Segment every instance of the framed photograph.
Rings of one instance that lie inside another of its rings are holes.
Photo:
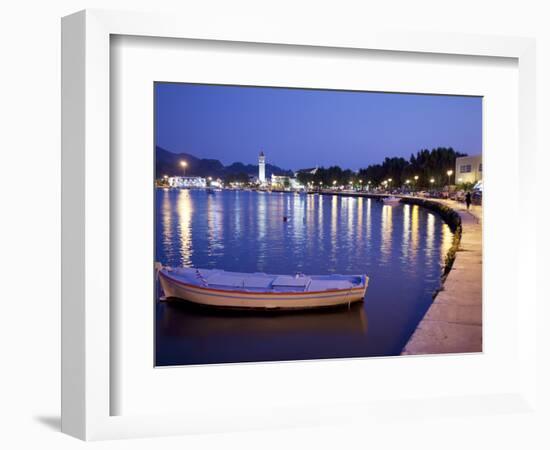
[[[86,440],[334,423],[393,415],[391,405],[405,401],[410,415],[437,404],[438,414],[490,414],[505,405],[521,414],[536,396],[534,347],[536,314],[534,288],[534,238],[524,231],[533,225],[529,172],[534,168],[534,43],[531,39],[386,32],[319,34],[269,28],[219,26],[213,31],[191,20],[150,14],[85,11],[63,18],[63,237],[62,431]],[[502,241],[514,258],[502,260]],[[407,372],[407,383],[397,381]]]

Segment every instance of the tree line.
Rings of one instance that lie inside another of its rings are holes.
[[[455,158],[468,155],[456,151],[452,148],[439,147],[431,150],[423,149],[410,156],[409,160],[401,157],[386,157],[381,164],[374,164],[361,169],[355,173],[348,169],[344,170],[337,166],[332,166],[327,168],[321,167],[314,174],[307,172],[298,172],[297,177],[300,182],[305,185],[310,184],[314,186],[351,185],[357,187],[369,185],[374,187],[379,186],[385,181],[391,179],[390,186],[395,187],[401,187],[408,181],[417,188],[437,187],[446,185],[449,180],[447,173],[448,169],[453,171],[450,180],[451,184],[455,184]],[[429,183],[432,178],[435,183]]]

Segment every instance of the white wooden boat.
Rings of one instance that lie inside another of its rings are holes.
[[[157,265],[157,271],[161,287],[166,299],[181,299],[200,304],[217,307],[271,309],[303,309],[345,305],[364,300],[369,278],[365,275],[326,275],[308,276],[301,274],[293,275],[273,275],[262,273],[240,273],[218,270],[187,268],[174,268]]]
[[[387,196],[389,197],[384,197],[382,200],[385,205],[387,205],[394,206],[399,204],[400,202],[400,198],[392,196]]]

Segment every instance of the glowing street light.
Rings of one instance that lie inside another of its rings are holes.
[[[333,185],[336,185],[337,183],[337,182],[335,179],[333,182]]]
[[[184,160],[182,160],[181,162],[180,160],[180,165],[183,169],[183,173],[185,177],[185,175],[187,166],[188,166],[188,163]]]
[[[432,184],[435,182],[434,178],[431,178],[430,181],[431,185]]]
[[[417,184],[419,177],[420,176],[416,175],[414,177],[414,190],[416,193],[417,189]]]
[[[451,170],[449,170],[445,173],[447,173],[448,179],[448,187],[450,191],[450,178],[453,173],[453,171]]]

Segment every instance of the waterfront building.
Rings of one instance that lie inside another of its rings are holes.
[[[455,169],[455,179],[457,184],[466,183],[472,183],[474,184],[481,180],[482,180],[482,155],[476,155],[470,156],[460,157],[456,158]]]
[[[277,175],[271,174],[271,184],[272,188],[279,189],[295,190],[299,190],[304,189],[304,186],[295,178],[289,176],[283,175]]]
[[[211,180],[209,184],[210,184],[211,187],[220,188],[224,187],[223,186],[223,180],[219,178],[218,178],[214,180]]]
[[[259,169],[259,173],[258,177],[260,184],[265,184],[266,182],[265,169],[265,155],[263,151],[261,151],[259,155],[258,164]]]
[[[271,185],[273,188],[280,189],[290,188],[291,186],[291,177],[287,176],[280,175],[276,175],[272,174],[271,177]]]
[[[207,182],[206,178],[200,177],[191,177],[176,176],[168,178],[168,183],[170,187],[179,188],[207,188]]]

